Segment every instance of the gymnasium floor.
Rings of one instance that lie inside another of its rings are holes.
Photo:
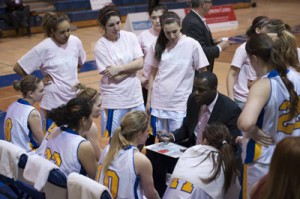
[[[19,77],[15,75],[12,69],[17,60],[32,47],[41,41],[44,37],[44,34],[34,34],[30,37],[9,37],[0,39],[0,139],[3,139],[3,119],[8,106],[20,96],[20,94],[14,91],[10,84]],[[214,38],[225,37],[230,37],[244,34],[247,29],[250,25],[254,17],[261,15],[265,15],[271,18],[280,18],[293,27],[298,27],[298,31],[299,33],[300,19],[300,14],[299,10],[300,6],[300,0],[287,0],[283,1],[277,0],[257,0],[257,8],[252,8],[236,9],[235,12],[239,25],[237,29],[213,32]],[[87,54],[87,62],[79,76],[79,80],[88,86],[98,89],[99,87],[99,75],[95,69],[93,53],[94,45],[99,38],[101,33],[98,27],[88,27],[86,28],[80,28],[73,32],[72,33],[81,39]],[[221,93],[227,94],[226,89],[226,77],[230,66],[230,62],[236,49],[239,44],[233,44],[226,49],[216,61],[214,71],[217,75],[219,79],[219,86],[218,88]],[[298,32],[296,35],[298,39],[298,46],[300,46],[300,35]],[[100,121],[99,119],[94,122],[100,125]]]

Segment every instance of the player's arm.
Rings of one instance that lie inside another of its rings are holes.
[[[23,77],[27,76],[28,75],[18,63],[16,63],[13,69],[15,73]]]
[[[135,152],[134,157],[134,163],[136,171],[138,176],[140,176],[141,181],[141,185],[144,191],[144,193],[147,199],[159,199],[160,197],[155,188],[154,185],[152,174],[152,166],[150,161],[144,154],[137,152]]]
[[[151,72],[149,77],[148,86],[148,94],[147,99],[146,110],[149,115],[150,115],[151,98],[152,94],[153,82],[155,78],[156,74],[158,70],[159,69],[155,67],[151,67]]]
[[[97,168],[97,163],[96,161],[94,149],[92,145],[89,141],[84,141],[79,145],[78,152],[78,158],[81,164],[87,173],[88,177],[92,178],[90,179],[95,179]]]
[[[44,135],[41,122],[41,118],[40,113],[36,110],[32,110],[30,114],[28,120],[29,126],[32,132],[33,136],[37,141],[39,145],[42,143],[44,136]]]

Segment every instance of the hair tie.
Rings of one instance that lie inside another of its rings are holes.
[[[222,145],[227,144],[227,142],[228,141],[224,140],[222,141]]]

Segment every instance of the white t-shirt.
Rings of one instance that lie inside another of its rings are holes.
[[[130,32],[122,31],[121,29],[119,39],[115,42],[110,41],[103,37],[99,39],[95,46],[94,52],[97,66],[100,73],[110,66],[118,66],[130,63],[136,59],[142,57],[143,55],[142,51],[137,38],[135,34]],[[102,96],[102,104],[103,108],[110,109],[119,109],[132,108],[144,103],[143,102],[142,93],[140,81],[137,76],[137,72],[136,72],[121,82],[117,82],[109,78],[104,74],[101,79],[100,88]]]
[[[186,111],[186,105],[188,97],[192,91],[195,70],[205,67],[209,64],[201,46],[197,41],[189,37],[182,35],[182,36],[177,43],[172,49],[166,49],[163,53],[159,64],[154,57],[154,48],[150,47],[144,63],[148,64],[158,69],[157,73],[153,82],[152,94],[151,99],[151,108],[172,111]]]
[[[236,50],[233,58],[231,64],[233,66],[240,69],[237,79],[234,85],[234,99],[238,100],[245,103],[249,92],[248,85],[248,80],[253,81],[257,78],[257,77],[256,73],[254,69],[251,65],[245,48],[246,43],[241,44]]]
[[[151,46],[154,47],[155,45],[154,43],[156,42],[158,35],[158,33],[152,28],[149,29],[144,31],[139,34],[138,37],[139,42],[144,54],[144,57],[146,57],[148,50]],[[148,80],[151,72],[151,66],[147,65],[144,63],[142,74],[142,78]]]
[[[40,69],[43,75],[49,75],[53,78],[53,82],[50,84],[45,86],[45,93],[40,104],[40,107],[46,110],[50,110],[68,102],[68,101],[76,96],[74,86],[79,83],[77,70],[79,65],[83,65],[86,59],[86,55],[84,49],[80,40],[78,37],[71,35],[67,43],[63,45],[60,45],[54,42],[52,38],[47,38],[34,47],[23,56],[18,62],[24,71],[28,74]]]

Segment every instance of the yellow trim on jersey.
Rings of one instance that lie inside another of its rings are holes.
[[[254,161],[255,161],[261,156],[262,152],[262,146],[259,144],[255,143],[254,155],[253,160]]]
[[[243,172],[243,176],[242,189],[242,199],[247,199],[248,193],[247,195],[248,191],[248,180],[247,178],[248,174],[247,176],[248,170],[248,165],[246,164],[244,164]]]

